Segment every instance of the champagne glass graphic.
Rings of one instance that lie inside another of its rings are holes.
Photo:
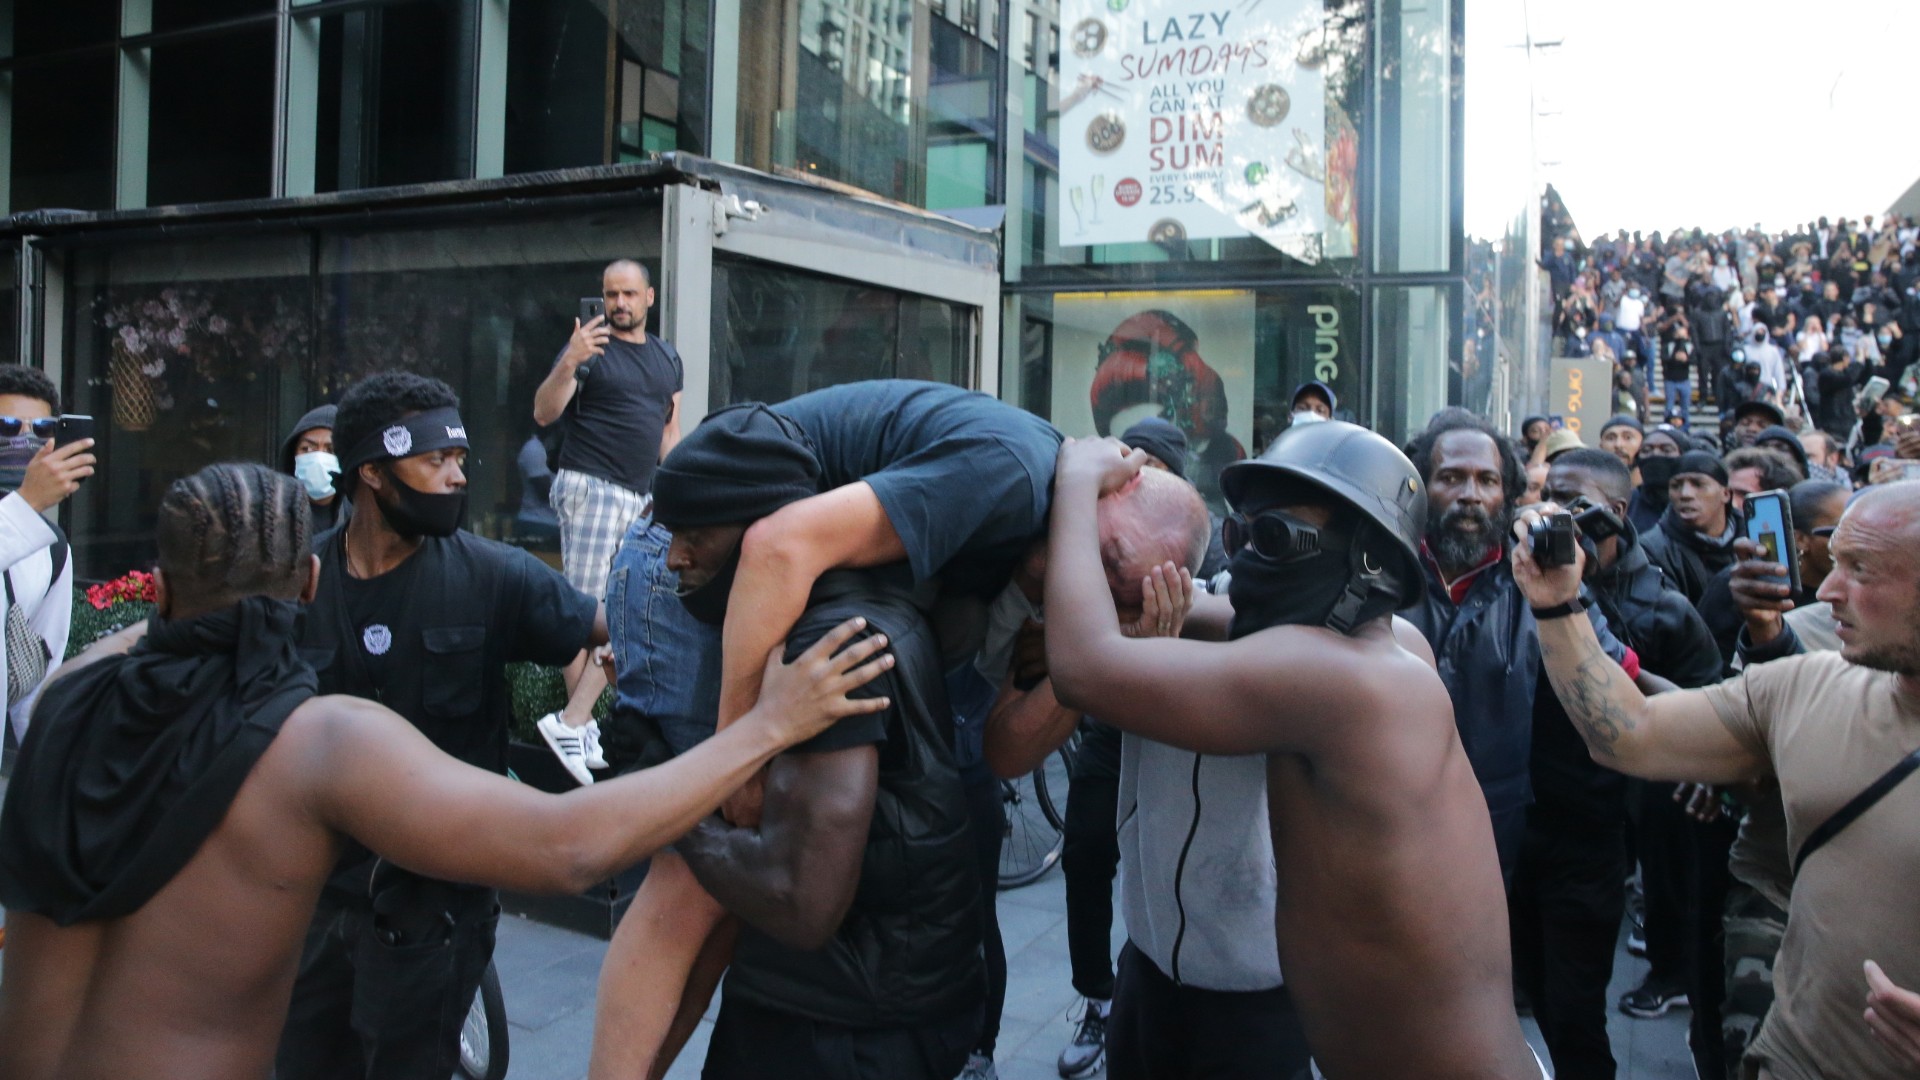
[[[1071,207],[1076,219],[1075,235],[1084,235],[1084,224],[1083,211],[1085,203],[1086,192],[1083,187],[1076,185],[1070,189],[1069,195]]]
[[[1106,188],[1103,174],[1095,174],[1090,178],[1091,194],[1091,207],[1090,222],[1094,224],[1100,224],[1099,209],[1105,197]]]

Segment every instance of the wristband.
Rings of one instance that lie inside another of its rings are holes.
[[[1531,607],[1530,610],[1537,621],[1545,621],[1585,613],[1586,605],[1578,596],[1566,602],[1549,607]]]

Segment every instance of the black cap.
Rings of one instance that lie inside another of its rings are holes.
[[[1174,474],[1185,478],[1184,469],[1188,446],[1185,434],[1174,424],[1159,417],[1148,417],[1129,427],[1121,436],[1121,441],[1130,447],[1144,451],[1160,461]]]
[[[810,441],[796,423],[760,403],[746,403],[725,408],[711,414],[682,439],[655,471],[653,479],[654,517],[666,528],[750,523],[820,491],[821,468]]]
[[[1358,425],[1336,421],[1290,427],[1275,438],[1258,458],[1236,462],[1223,468],[1220,478],[1221,490],[1231,505],[1238,506],[1250,481],[1263,474],[1303,482],[1354,508],[1388,537],[1398,566],[1388,568],[1402,588],[1401,607],[1416,603],[1424,597],[1425,576],[1418,554],[1427,517],[1427,492],[1412,461],[1388,440]]]
[[[1323,381],[1315,380],[1309,380],[1297,386],[1290,400],[1290,411],[1297,406],[1302,395],[1310,391],[1314,391],[1318,393],[1325,399],[1330,414],[1337,410],[1338,406],[1337,396],[1330,386]]]
[[[1767,418],[1769,426],[1785,426],[1785,417],[1781,410],[1769,402],[1762,400],[1753,400],[1740,403],[1735,407],[1733,415],[1736,422],[1747,416],[1758,414]]]
[[[1693,450],[1681,455],[1674,473],[1675,476],[1691,473],[1705,475],[1711,477],[1724,487],[1729,481],[1729,475],[1721,458],[1714,454],[1703,450]]]

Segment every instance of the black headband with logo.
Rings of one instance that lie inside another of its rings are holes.
[[[342,458],[342,472],[351,476],[361,465],[377,461],[398,459],[450,448],[469,448],[465,424],[454,407],[440,407],[417,413],[375,430],[357,442]]]

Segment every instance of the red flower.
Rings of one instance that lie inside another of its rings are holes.
[[[157,602],[157,592],[152,574],[135,570],[120,578],[88,587],[85,598],[97,610],[106,610],[122,602]]]

